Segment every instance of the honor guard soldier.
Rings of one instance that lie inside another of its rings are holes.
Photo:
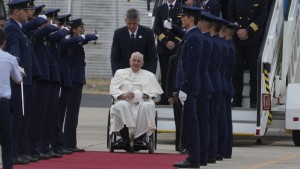
[[[164,92],[166,89],[166,84],[167,74],[169,59],[172,55],[176,54],[177,45],[181,40],[178,36],[168,29],[164,28],[164,21],[167,20],[172,24],[177,25],[175,26],[181,27],[181,22],[179,17],[178,16],[181,11],[180,6],[181,6],[180,1],[176,0],[168,0],[168,1],[157,8],[157,11],[154,23],[154,32],[156,35],[158,39],[157,40],[157,50],[160,66],[161,81],[161,85]],[[167,98],[166,94],[163,94],[159,103],[157,104],[168,104]]]
[[[200,166],[206,166],[208,157],[208,148],[210,131],[209,116],[209,104],[211,92],[213,91],[213,85],[208,71],[208,67],[211,57],[213,50],[213,42],[210,34],[210,30],[213,25],[213,20],[215,16],[209,13],[201,11],[201,19],[198,24],[198,26],[203,35],[203,50],[201,56],[200,65],[199,69],[201,81],[201,86],[199,94],[197,97],[197,111],[200,133],[200,144],[201,148],[200,150],[201,154],[200,159]]]
[[[24,135],[24,118],[23,114],[30,110],[32,87],[32,59],[31,42],[29,38],[25,35],[22,29],[22,24],[27,21],[27,17],[26,10],[30,8],[29,0],[13,0],[8,3],[10,18],[5,24],[3,28],[7,35],[7,41],[6,46],[4,50],[17,57],[20,67],[24,68],[26,74],[23,78],[23,82],[22,87],[17,84],[12,84],[12,93],[10,102],[13,115],[13,149],[14,147],[13,156],[13,164],[24,164],[30,161],[25,157],[26,153]],[[22,97],[23,94],[24,100]]]
[[[243,79],[244,67],[245,63],[249,67],[250,73],[250,108],[256,108],[257,96],[257,64],[258,56],[260,51],[262,39],[264,34],[264,27],[266,23],[267,13],[267,0],[230,0],[228,8],[228,20],[239,25],[239,28],[234,36],[234,40],[236,48],[236,59],[233,80],[235,90],[235,94],[233,97],[232,107],[241,107],[243,98],[243,87],[244,83]]]
[[[220,108],[221,103],[224,102],[223,97],[223,93],[222,79],[220,69],[222,61],[222,59],[223,45],[222,40],[219,35],[219,32],[222,26],[221,25],[220,21],[221,19],[217,17],[213,17],[212,27],[210,33],[212,37],[213,43],[213,50],[208,69],[213,85],[214,90],[211,94],[209,110],[210,128],[210,137],[208,153],[208,163],[216,163],[217,149],[218,129],[217,124]]]
[[[83,42],[75,45],[70,51],[71,58],[70,61],[70,67],[72,79],[72,89],[70,92],[65,119],[64,132],[64,146],[66,150],[74,152],[84,152],[84,149],[79,149],[77,146],[77,132],[76,132],[78,121],[79,112],[81,100],[83,84],[84,85],[86,84],[85,71],[85,52],[83,46],[90,41],[98,40],[98,36],[95,34],[88,34],[84,35],[85,30],[84,25],[81,18],[77,19],[71,20],[70,27],[71,25],[70,33],[71,35],[70,39],[74,36],[81,36],[85,39]]]
[[[61,65],[61,58],[60,56],[61,42],[66,44],[62,46],[67,46],[74,43],[70,40],[64,40],[66,36],[69,36],[70,32],[68,27],[70,23],[69,18],[71,14],[66,15],[58,16],[57,21],[53,18],[48,18],[49,24],[54,24],[53,19],[57,23],[56,27],[57,26],[61,28],[57,31],[49,34],[48,38],[51,54],[52,52],[51,68],[52,76],[51,74],[52,84],[52,93],[50,97],[53,97],[54,102],[52,107],[53,117],[52,132],[50,133],[51,141],[51,150],[57,154],[71,154],[71,151],[67,151],[63,149],[63,136],[62,131],[65,114],[65,112],[60,110],[60,106],[66,107],[66,103],[64,104],[59,102],[60,100],[60,95],[59,95],[62,76]],[[66,88],[62,88],[62,92],[66,91]],[[63,99],[61,100],[67,101],[67,99]]]
[[[232,121],[232,117],[231,102],[234,92],[234,88],[232,83],[232,79],[236,54],[235,50],[235,46],[232,38],[236,29],[238,28],[238,25],[237,25],[233,23],[229,23],[227,24],[227,28],[225,31],[225,37],[229,50],[228,68],[225,74],[225,79],[227,80],[228,84],[228,93],[225,93],[225,98],[226,116],[228,128],[226,129],[228,130],[227,135],[225,147],[225,151],[223,155],[224,158],[231,158],[232,154],[233,136]]]
[[[199,64],[203,48],[203,38],[197,26],[196,26],[200,18],[200,13],[201,9],[197,7],[191,7],[185,6],[181,8],[183,11],[181,14],[182,27],[186,29],[186,33],[182,40],[180,56],[179,65],[178,76],[177,78],[181,79],[181,84],[179,94],[179,98],[184,106],[183,117],[183,123],[182,130],[186,138],[188,154],[188,157],[182,162],[176,163],[172,166],[180,168],[199,168],[200,164],[200,144],[199,125],[197,117],[197,96],[200,90],[201,84],[201,80],[199,77],[199,71],[194,71],[199,69]]]

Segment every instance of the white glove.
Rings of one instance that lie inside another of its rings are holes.
[[[37,16],[43,18],[47,20],[47,16],[45,15],[39,15]]]
[[[172,29],[172,24],[167,20],[165,20],[163,24],[164,24],[164,28],[171,29]]]
[[[183,106],[184,104],[184,100],[185,102],[187,98],[187,94],[182,91],[179,91],[179,99],[181,102]]]
[[[85,35],[79,35],[82,37],[85,39]]]
[[[69,31],[69,28],[64,26],[62,26],[61,29],[65,29],[65,30]]]
[[[51,25],[58,27],[54,22],[52,19],[50,22]]]
[[[21,74],[22,77],[26,76],[26,74],[24,68],[23,68],[19,66],[19,70]]]

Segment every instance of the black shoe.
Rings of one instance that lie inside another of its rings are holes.
[[[39,159],[30,155],[26,155],[22,156],[23,158],[29,160],[31,162],[37,162]]]
[[[18,158],[13,158],[13,159],[12,163],[15,164],[28,164],[30,161],[27,159],[25,159],[21,157],[16,157]]]
[[[77,147],[73,148],[65,148],[65,150],[75,152],[85,152],[85,150],[84,149],[80,149]]]
[[[69,150],[61,149],[63,150],[58,150],[54,151],[54,153],[63,155],[64,154],[70,154],[74,153],[71,151],[67,151]]]
[[[212,163],[210,164],[215,163],[216,163],[216,159],[212,159],[208,158],[207,161],[207,163]]]
[[[58,154],[52,151],[49,152],[49,153],[52,159],[53,158],[61,158],[63,156],[60,154]]]
[[[231,156],[227,155],[229,156],[224,155],[223,158],[226,159],[231,159]]]
[[[242,107],[241,101],[239,101],[233,100],[231,104],[231,107]]]
[[[217,161],[222,161],[223,160],[223,156],[221,155],[217,155],[216,158]]]
[[[207,166],[207,163],[200,163],[200,166]]]
[[[257,108],[257,104],[255,103],[250,103],[250,108]]]
[[[49,154],[44,153],[40,153],[39,155],[39,159],[47,160],[51,158],[51,155]]]
[[[186,160],[182,162],[179,162],[173,164],[174,167],[183,168],[198,168],[201,166],[198,164],[193,164]]]

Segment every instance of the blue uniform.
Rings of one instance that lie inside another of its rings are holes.
[[[229,53],[228,66],[227,70],[225,74],[225,79],[227,80],[228,84],[228,91],[225,95],[225,102],[226,112],[227,126],[228,124],[227,133],[227,137],[225,150],[224,155],[223,153],[224,158],[231,158],[232,154],[233,137],[232,132],[233,134],[232,123],[232,119],[231,100],[234,93],[234,88],[232,82],[232,77],[234,68],[235,60],[235,46],[233,40],[227,40],[226,42],[229,48]]]
[[[198,55],[202,53],[203,47],[203,39],[202,35],[197,27],[194,27],[187,32],[183,38],[180,55],[179,68],[181,83],[180,90],[187,94],[187,99],[185,102],[183,116],[183,131],[186,138],[188,152],[189,154],[186,160],[193,164],[200,165],[200,144],[199,127],[197,115],[197,108],[196,104],[197,100],[197,96],[200,90],[201,85],[201,81],[199,77],[199,71],[194,71],[199,69],[199,64],[201,56]]]
[[[207,12],[208,12],[214,15],[215,16],[220,17],[221,7],[220,3],[215,0],[209,0],[206,4],[204,8],[204,11]]]
[[[31,104],[32,98],[31,100],[33,90],[32,86],[32,58],[34,55],[32,49],[32,45],[30,40],[23,31],[19,22],[18,24],[14,19],[10,18],[5,24],[3,28],[7,35],[7,39],[6,44],[4,50],[10,53],[18,58],[19,65],[24,68],[26,74],[23,78],[24,90],[24,99],[25,115],[30,111]],[[13,115],[13,135],[14,159],[21,155],[26,154],[25,145],[24,135],[25,123],[26,125],[22,111],[21,89],[20,85],[12,84],[12,94],[10,103]]]
[[[217,120],[218,126],[218,147],[217,145],[218,150],[217,152],[218,156],[223,157],[224,153],[225,152],[228,128],[227,119],[226,109],[225,98],[225,94],[228,93],[229,89],[228,82],[225,77],[225,74],[228,68],[229,52],[229,48],[224,38],[222,38],[223,52],[222,50],[221,61],[220,70],[222,81],[223,92],[221,93],[221,97],[220,108],[218,112],[218,117],[217,115],[218,122]]]
[[[213,89],[212,83],[207,69],[210,61],[213,49],[213,42],[209,32],[205,32],[207,33],[203,33],[203,50],[201,56],[199,70],[200,74],[199,78],[201,79],[201,88],[198,96],[197,97],[197,113],[199,125],[200,133],[200,138],[201,154],[200,161],[202,165],[208,164],[207,163],[208,154],[209,132],[209,100],[211,92]]]
[[[210,62],[208,67],[208,71],[210,75],[213,85],[214,90],[211,94],[210,104],[209,109],[210,129],[210,133],[209,150],[208,159],[210,159],[215,160],[217,153],[217,139],[218,135],[217,130],[217,124],[218,114],[220,107],[222,96],[221,96],[223,91],[222,84],[222,80],[220,71],[221,61],[221,55],[223,50],[223,46],[222,41],[218,34],[212,36],[213,44],[213,50]]]
[[[72,89],[70,92],[69,98],[67,106],[67,110],[65,119],[64,134],[64,139],[63,137],[64,143],[64,147],[67,148],[76,148],[77,146],[76,131],[78,122],[79,110],[81,101],[82,91],[83,84],[84,86],[86,82],[85,73],[85,54],[84,49],[82,45],[86,44],[90,41],[98,39],[96,35],[92,34],[86,34],[85,37],[84,41],[80,44],[75,45],[71,50],[70,53],[71,61],[70,59],[70,64],[72,80]]]

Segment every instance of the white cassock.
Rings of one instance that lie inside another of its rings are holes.
[[[151,98],[156,97],[163,93],[163,91],[160,86],[156,79],[154,74],[148,71],[142,69],[136,73],[132,72],[131,68],[124,69],[118,69],[111,81],[110,88],[110,93],[116,100],[115,104],[111,106],[111,121],[110,132],[120,131],[124,126],[128,127],[129,135],[131,139],[136,138],[146,133],[147,137],[153,133],[156,129],[155,120],[155,104],[152,99],[146,100],[142,99],[142,94],[147,94]],[[117,100],[117,97],[123,94],[129,91],[135,92],[135,98],[131,100]]]

